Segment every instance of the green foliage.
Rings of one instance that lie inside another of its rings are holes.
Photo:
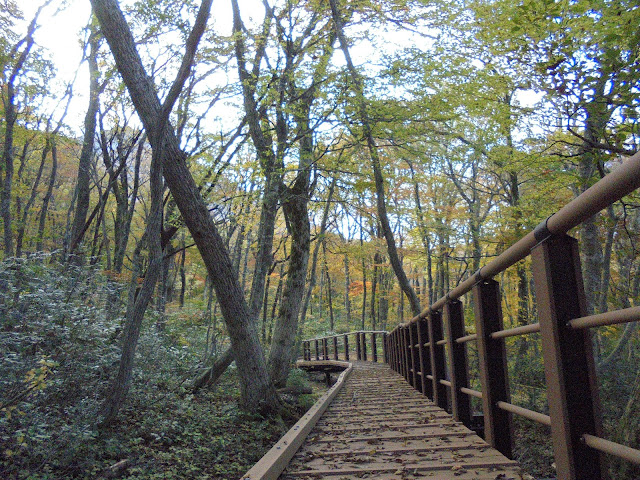
[[[174,340],[178,328],[174,325],[177,315],[169,324],[173,334],[163,335],[156,330],[153,315],[145,321],[139,342],[130,395],[114,429],[102,430],[97,427],[98,413],[109,379],[118,366],[121,317],[107,318],[106,300],[113,299],[112,284],[98,269],[57,264],[50,256],[35,256],[28,259],[11,259],[0,264],[1,304],[0,374],[0,477],[11,479],[95,478],[120,460],[130,460],[126,478],[135,479],[192,477],[222,479],[238,477],[262,456],[287,428],[281,421],[261,418],[241,411],[237,406],[238,384],[233,367],[216,387],[194,396],[189,394],[188,385],[195,373],[199,351]],[[291,382],[304,382],[295,373]]]

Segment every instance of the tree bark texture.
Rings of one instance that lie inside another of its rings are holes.
[[[93,28],[89,38],[90,50],[88,59],[90,78],[89,105],[84,120],[84,129],[83,144],[79,160],[76,189],[76,208],[71,231],[71,237],[69,253],[74,256],[78,254],[77,250],[81,243],[86,229],[85,224],[90,203],[90,176],[97,122],[97,115],[99,103],[99,73],[97,60],[100,41],[98,32]]]
[[[160,137],[156,123],[162,108],[152,81],[146,73],[136,48],[134,39],[116,0],[92,0],[93,7],[131,97],[151,141],[152,147],[160,152],[162,156],[164,177],[189,230],[199,250],[211,278],[229,334],[240,378],[242,405],[246,409],[271,413],[279,409],[280,403],[268,374],[253,315],[246,303],[231,261],[223,240],[215,226],[198,188],[186,164],[186,155],[181,151],[172,127],[167,123],[167,128],[161,130],[164,134]]]
[[[151,208],[145,231],[145,235],[149,246],[149,259],[147,271],[133,307],[126,310],[131,314],[127,316],[122,343],[122,351],[117,375],[111,383],[106,399],[102,407],[103,425],[109,425],[114,421],[127,396],[129,390],[137,345],[143,319],[162,269],[163,265],[163,259],[161,243],[161,237],[163,206],[163,196],[162,163],[159,152],[155,152],[152,160],[150,180],[151,192]]]

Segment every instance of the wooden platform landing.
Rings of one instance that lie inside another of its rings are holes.
[[[407,384],[405,380],[386,365],[367,362],[353,362],[353,370],[340,390],[279,478],[283,480],[331,479],[340,480],[369,478],[394,480],[424,478],[435,480],[455,479],[464,480],[517,480],[522,478],[518,464],[491,448],[480,438]]]

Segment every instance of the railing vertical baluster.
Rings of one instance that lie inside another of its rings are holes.
[[[577,241],[570,236],[550,236],[532,249],[532,263],[542,342],[554,454],[558,478],[570,480],[601,479],[602,472],[600,454],[582,443],[581,436],[586,433],[601,437],[600,412],[591,339],[589,330],[574,330],[566,325],[569,320],[586,315],[586,303]]]
[[[378,359],[377,350],[376,333],[371,333],[371,337],[372,355],[372,361],[377,363]]]
[[[399,331],[397,328],[396,330],[393,334],[393,340],[392,342],[393,348],[394,370],[399,373],[401,373],[400,367],[399,346]]]
[[[348,336],[346,333],[344,336],[344,344],[345,356],[345,360],[348,361],[350,360],[349,351],[349,343]]]
[[[454,340],[465,335],[464,324],[463,305],[459,300],[449,301],[445,306],[445,312],[447,319],[447,332],[451,388],[451,406],[453,415],[456,420],[462,422],[466,427],[471,427],[471,406],[470,397],[460,391],[460,388],[468,388],[468,364],[465,344],[458,343]]]
[[[313,341],[315,342],[315,346],[316,360],[318,361],[320,360],[319,345],[319,341],[320,340],[316,339]]]
[[[324,337],[323,340],[323,360],[325,360],[325,361],[329,359],[328,350],[328,341],[327,337]]]
[[[398,330],[398,342],[397,340],[398,350],[399,372],[402,376],[406,378],[405,369],[405,360],[404,337],[404,330],[402,326]]]
[[[337,336],[334,336],[333,339],[334,356],[334,360],[338,360],[339,359],[338,352],[338,340]]]
[[[382,341],[383,351],[383,359],[384,363],[389,364],[390,364],[389,353],[389,348],[388,341],[389,337],[387,333],[385,333],[387,332],[383,333]]]
[[[366,334],[363,332],[361,332],[361,342],[362,356],[364,361],[367,361],[367,353],[366,338]]]
[[[406,376],[407,380],[411,385],[412,381],[412,361],[410,345],[410,330],[408,326],[405,326],[403,330],[404,331],[405,355],[406,369],[407,373]]]
[[[395,348],[396,350],[397,371],[403,376],[403,369],[402,364],[403,360],[402,353],[402,345],[401,341],[402,337],[402,329],[400,327],[396,332]]]
[[[491,445],[507,457],[512,458],[512,442],[513,430],[511,414],[498,408],[497,402],[501,401],[510,402],[505,345],[502,340],[495,340],[491,338],[491,333],[503,329],[502,312],[499,285],[495,280],[484,280],[473,286],[474,309],[476,326],[480,376],[482,387],[485,440]]]
[[[412,381],[411,384],[414,388],[422,392],[422,384],[420,380],[420,376],[418,374],[419,368],[419,364],[418,351],[415,345],[417,344],[417,325],[414,323],[410,323],[408,326],[408,330],[410,346],[410,351],[409,349],[411,355],[410,362],[412,373],[410,377]]]
[[[356,344],[356,348],[357,360],[362,360],[361,345],[361,341],[359,332],[356,332],[355,334]]]
[[[401,333],[402,357],[403,371],[403,375],[408,382],[410,382],[410,363],[409,348],[408,329],[404,326],[402,326],[400,331]]]
[[[437,342],[443,339],[442,314],[440,311],[432,311],[429,315],[428,325],[431,360],[431,370],[433,390],[433,400],[441,409],[447,409],[448,405],[447,394],[447,387],[441,384],[440,380],[445,379],[445,353],[443,345],[437,345]]]
[[[433,400],[433,383],[427,378],[427,374],[430,374],[431,370],[430,352],[424,345],[429,342],[428,323],[426,318],[420,318],[416,323],[418,350],[418,356],[420,364],[420,370],[422,373],[421,377],[422,393],[429,398]]]
[[[395,355],[395,337],[396,339],[395,331],[392,331],[387,338],[387,351],[389,358],[389,362],[391,369],[397,372],[397,367]]]

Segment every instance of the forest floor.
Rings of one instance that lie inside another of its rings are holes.
[[[317,383],[300,370],[294,370],[288,381],[291,387],[312,387],[313,394],[293,396],[283,395],[285,406],[282,418],[265,418],[242,411],[238,405],[240,394],[235,366],[231,366],[215,385],[206,387],[193,395],[191,386],[200,371],[213,361],[209,354],[203,357],[210,343],[203,299],[192,299],[182,308],[174,304],[168,305],[164,324],[159,328],[159,316],[151,309],[144,322],[138,345],[131,389],[115,424],[108,429],[98,427],[101,408],[110,380],[118,365],[123,318],[114,299],[123,298],[122,286],[115,285],[97,269],[50,266],[43,262],[21,260],[6,265],[0,263],[0,282],[5,282],[6,294],[0,291],[0,464],[0,480],[120,479],[236,479],[249,469],[326,390],[323,375]]]
[[[263,456],[315,401],[325,389],[322,379],[318,376],[318,381],[307,380],[305,372],[294,372],[294,383],[313,387],[314,394],[286,398],[287,414],[285,419],[267,419],[244,412],[237,407],[238,385],[234,369],[229,369],[217,384],[190,397],[187,402],[182,398],[166,399],[153,405],[128,408],[119,426],[105,435],[105,445],[110,447],[100,463],[101,475],[107,478],[115,476],[125,479],[237,479]],[[123,471],[119,474],[117,464],[124,460]]]

